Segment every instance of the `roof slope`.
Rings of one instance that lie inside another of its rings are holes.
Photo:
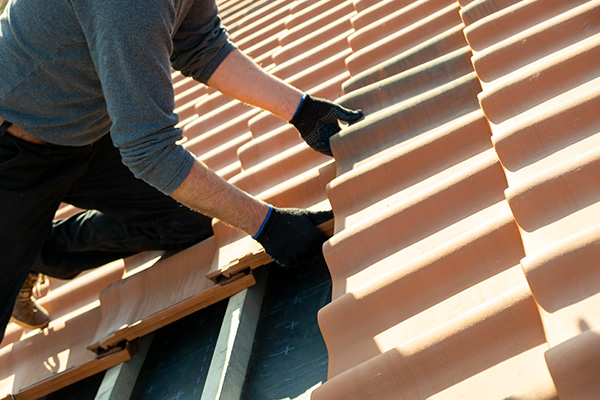
[[[334,282],[334,301],[320,312],[320,323],[330,354],[330,380],[314,392],[312,399],[481,398],[596,398],[600,387],[594,377],[600,363],[597,313],[600,289],[593,266],[598,257],[600,180],[597,160],[600,121],[591,108],[597,106],[600,72],[598,61],[598,1],[473,1],[383,1],[358,13],[357,19],[395,3],[398,8],[390,31],[383,14],[351,36],[363,38],[376,29],[382,39],[369,43],[356,40],[352,57],[379,60],[374,53],[402,38],[393,52],[398,55],[369,70],[351,70],[353,77],[346,85],[348,104],[372,107],[365,121],[348,129],[332,141],[338,167],[338,175],[327,187],[336,217],[335,235],[324,247]],[[440,21],[452,12],[463,19],[442,28]],[[411,33],[418,30],[431,33],[413,41]],[[458,62],[472,54],[472,65]],[[451,34],[463,29],[463,40]],[[426,16],[416,14],[416,9],[427,10]],[[447,45],[451,37],[462,44]]]
[[[272,73],[314,95],[335,99],[349,108],[363,108],[367,117],[331,139],[335,160],[308,149],[292,126],[268,113],[250,108],[175,73],[176,106],[186,138],[183,144],[227,180],[275,205],[320,208],[332,207],[335,215],[334,234],[323,248],[333,281],[333,301],[319,312],[319,324],[329,351],[329,380],[313,392],[312,399],[533,398],[598,398],[600,388],[596,378],[600,360],[599,324],[600,276],[595,267],[600,251],[600,150],[599,85],[600,0],[274,0],[219,0],[222,18],[237,44]],[[129,358],[128,342],[255,283],[252,270],[269,261],[257,243],[215,220],[214,237],[170,257],[151,252],[113,263],[66,283],[51,280],[41,300],[55,317],[48,330],[24,332],[12,324],[0,350],[0,397],[13,393],[17,399],[35,398]]]

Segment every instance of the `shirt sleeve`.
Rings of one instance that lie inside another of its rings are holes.
[[[171,58],[172,66],[186,76],[190,76],[199,82],[206,83],[220,64],[236,47],[229,39],[228,34],[218,15],[218,10],[214,0],[195,0],[175,34],[173,40],[173,50]]]
[[[83,30],[93,62],[101,83],[108,114],[112,122],[111,133],[114,145],[119,149],[124,164],[137,176],[168,195],[181,184],[191,170],[195,157],[175,142],[182,137],[182,131],[174,126],[179,122],[174,110],[174,95],[171,77],[170,55],[173,47],[172,36],[177,13],[171,0],[156,0],[149,2],[145,0],[73,0],[73,5]]]

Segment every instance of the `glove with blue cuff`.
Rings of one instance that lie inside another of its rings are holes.
[[[333,218],[333,211],[314,212],[302,209],[290,208],[277,208],[272,206],[259,231],[253,238],[261,244],[269,256],[280,265],[287,268],[295,268],[323,259],[322,245],[327,240],[327,236],[315,227]]]

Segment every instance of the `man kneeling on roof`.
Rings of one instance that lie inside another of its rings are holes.
[[[63,279],[73,278],[80,272],[144,250],[164,250],[185,248],[212,235],[211,220],[213,216],[254,237],[278,264],[293,268],[314,256],[321,256],[324,237],[315,226],[333,217],[331,212],[310,212],[303,209],[278,209],[227,183],[176,142],[183,137],[174,110],[174,92],[171,77],[171,67],[231,97],[269,111],[293,124],[307,143],[316,150],[331,155],[329,137],[339,131],[339,120],[352,124],[362,117],[362,112],[349,110],[323,99],[313,98],[263,71],[230,42],[220,20],[215,0],[108,0],[99,2],[92,0],[10,0],[0,20],[0,260],[1,333],[10,319],[28,328],[45,327],[49,321],[48,313],[32,299],[32,290],[40,273]],[[56,210],[62,201],[86,210],[65,220],[52,222]]]

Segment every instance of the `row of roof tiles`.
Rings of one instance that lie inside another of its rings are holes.
[[[596,48],[598,44],[597,1],[459,1],[464,44],[472,55],[472,66],[465,65],[460,78],[444,73],[450,60],[457,62],[462,50],[439,45],[452,37],[452,28],[412,47],[425,55],[441,48],[449,50],[412,69],[398,67],[395,77],[406,85],[412,79],[418,83],[412,93],[380,111],[381,134],[357,123],[332,141],[339,175],[328,185],[328,194],[336,213],[336,234],[324,247],[334,282],[334,301],[320,312],[320,324],[330,352],[330,380],[314,393],[313,399],[364,398],[596,398],[600,389],[593,376],[598,367],[597,303],[599,287],[590,268],[597,258],[599,189],[594,154],[598,152],[598,118],[591,112],[599,86]],[[395,32],[408,32],[428,22],[423,18],[408,20]],[[431,23],[457,3],[443,2],[429,16]],[[399,46],[399,56],[383,65],[405,62],[415,55]],[[431,1],[401,2],[407,14]],[[360,96],[370,91],[366,85],[345,95],[361,103]],[[371,90],[388,91],[386,77]],[[474,84],[459,92],[475,73],[480,89]],[[359,150],[358,142],[367,144],[367,152]]]
[[[458,398],[556,398],[593,398],[600,393],[592,372],[598,370],[597,274],[593,267],[598,254],[598,118],[592,111],[598,99],[597,34],[600,1],[514,0],[383,0],[272,1],[226,0],[219,2],[222,17],[236,43],[271,72],[306,91],[366,111],[366,118],[332,139],[335,161],[311,151],[285,121],[227,98],[176,73],[173,77],[177,108],[186,139],[183,144],[230,182],[276,205],[335,209],[335,234],[323,247],[333,280],[333,302],[319,312],[319,322],[330,356],[329,380],[312,394],[313,399]],[[56,317],[47,330],[24,333],[12,325],[0,351],[0,393],[13,393],[18,398],[34,398],[129,358],[127,342],[255,283],[250,270],[268,262],[257,243],[215,220],[215,237],[156,263],[156,252],[113,263],[67,283],[52,281],[42,302]]]

